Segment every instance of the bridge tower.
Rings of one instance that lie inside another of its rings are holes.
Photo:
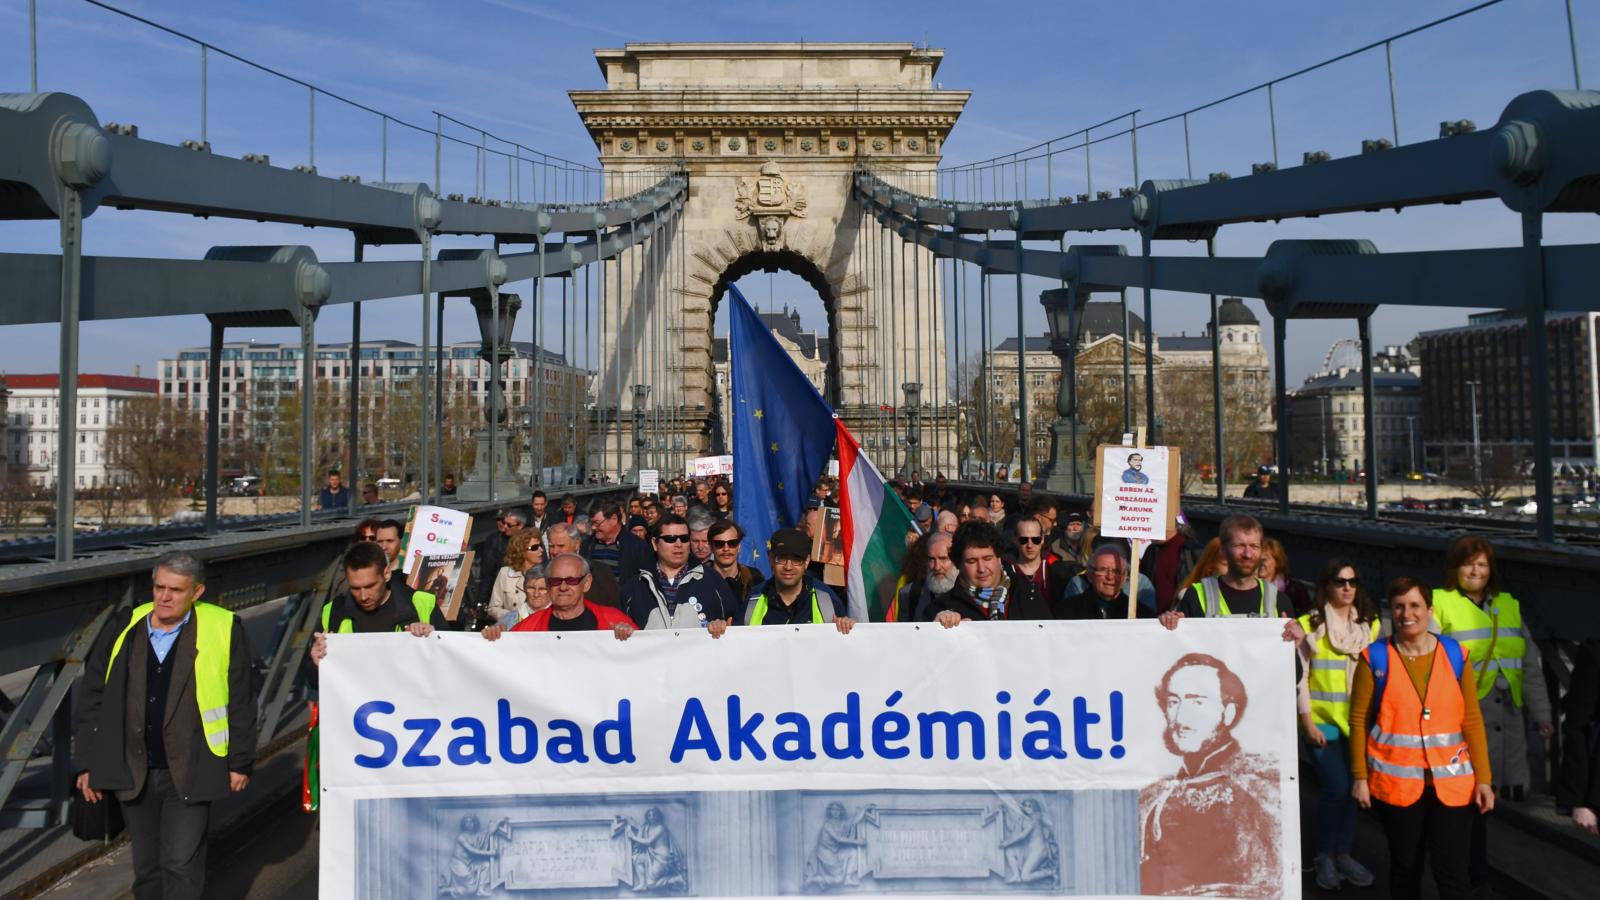
[[[944,52],[904,43],[641,43],[594,53],[606,79],[606,89],[571,91],[570,98],[597,147],[610,198],[627,196],[666,165],[681,163],[689,172],[690,190],[679,230],[667,239],[669,266],[611,264],[606,298],[588,462],[590,471],[623,473],[634,469],[634,385],[652,385],[648,405],[661,401],[675,410],[651,435],[691,457],[709,452],[719,407],[712,359],[714,315],[728,285],[750,272],[787,270],[800,276],[820,293],[828,318],[834,407],[856,434],[885,433],[883,408],[904,405],[902,385],[920,380],[925,403],[946,367],[939,266],[922,247],[909,248],[863,217],[851,194],[852,175],[862,161],[903,172],[904,187],[931,194],[943,144],[971,94],[937,89],[933,79]],[[921,459],[924,470],[954,473],[954,417],[941,418],[929,410],[922,417]],[[636,323],[664,315],[666,383],[653,385],[648,330]],[[894,455],[887,449],[872,453],[887,472]]]

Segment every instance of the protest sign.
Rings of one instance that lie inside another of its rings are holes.
[[[339,897],[450,896],[492,895],[770,897],[830,893],[932,897],[983,894],[1298,897],[1301,891],[1293,653],[1273,620],[1187,620],[1171,633],[1150,621],[967,623],[952,629],[862,623],[845,636],[826,626],[736,628],[714,641],[702,630],[639,632],[620,642],[609,633],[509,634],[490,644],[476,634],[331,635],[321,670],[321,893]],[[741,672],[725,686],[661,672]]]
[[[450,621],[456,620],[465,591],[475,553],[469,550],[464,553],[423,557],[407,578],[407,584],[414,589],[433,594],[444,618]]]
[[[1163,541],[1172,528],[1177,510],[1176,498],[1171,494],[1180,483],[1178,477],[1179,450],[1172,447],[1144,447],[1120,445],[1101,445],[1099,449],[1096,476],[1094,520],[1103,536],[1125,538],[1138,541]]]
[[[719,455],[696,458],[690,461],[692,468],[691,473],[693,477],[707,477],[721,475],[731,476],[733,472],[733,457],[729,455]]]
[[[402,552],[402,572],[409,576],[423,557],[456,555],[464,551],[472,517],[468,513],[443,507],[422,505],[414,507],[407,521]]]
[[[660,494],[660,475],[659,470],[651,469],[641,469],[639,473],[639,494]]]

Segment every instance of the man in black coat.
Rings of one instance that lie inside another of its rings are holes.
[[[80,689],[74,727],[76,786],[87,802],[102,802],[104,792],[113,792],[121,803],[132,840],[135,898],[198,898],[203,896],[210,803],[245,789],[254,765],[257,727],[251,653],[244,629],[232,612],[199,600],[204,591],[204,565],[185,552],[162,555],[153,569],[153,601],[135,608],[127,619],[117,619],[90,655]]]
[[[610,570],[619,584],[625,585],[630,582],[639,571],[653,567],[656,555],[645,542],[628,530],[624,508],[620,502],[606,500],[591,510],[590,519],[593,533],[584,539],[580,554],[594,566],[603,566]]]
[[[964,620],[1038,620],[1055,618],[1048,602],[1035,591],[1030,580],[1019,575],[1001,556],[1002,542],[999,531],[990,523],[974,521],[961,525],[953,537],[952,554],[959,575],[952,590],[931,597],[926,613],[946,628],[954,627]]]

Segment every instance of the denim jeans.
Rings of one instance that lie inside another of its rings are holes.
[[[1307,746],[1316,771],[1320,789],[1317,805],[1317,829],[1316,844],[1318,854],[1348,854],[1351,850],[1356,824],[1357,805],[1351,794],[1352,781],[1348,758],[1348,740],[1336,733],[1334,737],[1329,737],[1324,747]]]

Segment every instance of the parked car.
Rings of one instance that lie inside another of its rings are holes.
[[[1401,508],[1408,510],[1414,510],[1419,511],[1428,509],[1428,504],[1424,501],[1418,498],[1412,497],[1406,497],[1401,500]]]
[[[1537,500],[1530,500],[1525,503],[1517,507],[1515,511],[1520,515],[1531,516],[1536,515],[1538,510]]]
[[[256,475],[247,475],[234,478],[230,487],[231,496],[241,497],[256,496],[261,493],[261,477]]]
[[[1460,513],[1463,515],[1476,517],[1487,516],[1487,510],[1481,506],[1470,504],[1461,506]]]

